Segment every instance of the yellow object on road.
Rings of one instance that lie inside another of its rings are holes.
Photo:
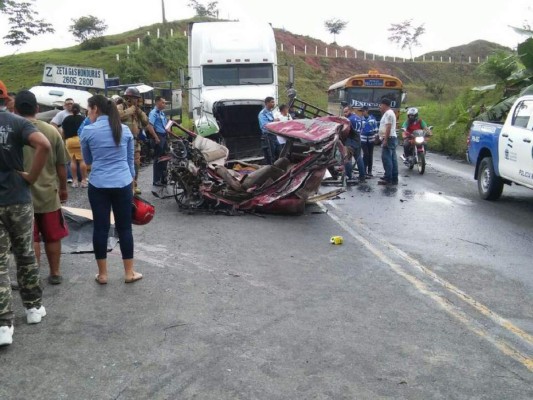
[[[336,245],[341,245],[343,242],[343,237],[341,236],[332,236],[330,240],[330,243]]]

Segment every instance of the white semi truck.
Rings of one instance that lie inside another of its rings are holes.
[[[261,156],[260,138],[261,134],[258,122],[258,114],[263,107],[265,98],[269,96],[278,99],[278,81],[276,43],[272,27],[265,23],[250,24],[243,22],[197,22],[189,24],[188,35],[189,115],[194,121],[197,132],[204,136],[219,139],[229,150],[231,159],[245,159]]]

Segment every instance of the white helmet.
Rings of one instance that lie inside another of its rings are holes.
[[[412,107],[408,109],[407,114],[409,116],[413,115],[416,116],[418,115],[418,109],[414,107]]]

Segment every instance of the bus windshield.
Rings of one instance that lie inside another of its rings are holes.
[[[402,90],[386,88],[367,88],[351,87],[345,89],[346,93],[345,101],[353,107],[360,107],[364,106],[373,107],[378,107],[381,99],[386,98],[391,99],[391,108],[398,108],[401,106]]]
[[[234,64],[230,65],[203,65],[203,84],[206,86],[224,86],[229,85],[233,86],[237,85],[272,84],[274,79],[273,76],[273,68],[271,64]]]

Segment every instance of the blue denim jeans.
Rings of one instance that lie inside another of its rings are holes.
[[[108,238],[110,226],[110,213],[112,208],[115,221],[115,228],[118,234],[122,259],[133,259],[134,245],[132,231],[132,209],[133,191],[131,183],[123,188],[98,188],[89,183],[88,194],[89,200],[93,214],[93,246],[96,259],[105,259],[107,255]]]
[[[397,137],[389,137],[386,148],[382,146],[382,158],[383,166],[385,171],[384,178],[388,182],[394,183],[398,182],[398,167],[396,151],[397,141],[398,143]]]

